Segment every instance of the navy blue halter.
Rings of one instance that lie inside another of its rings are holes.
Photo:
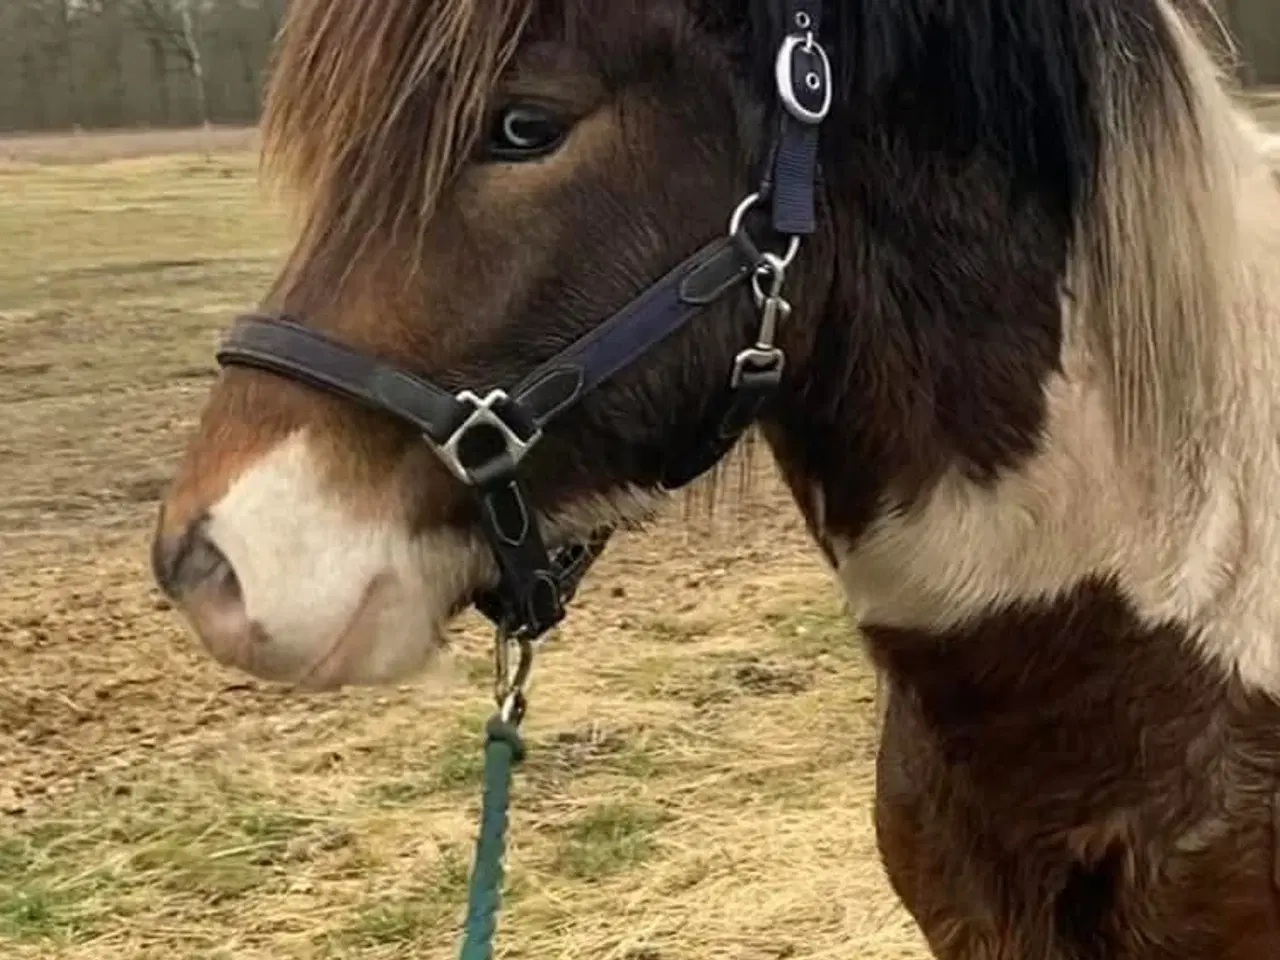
[[[584,573],[604,548],[611,530],[549,554],[519,475],[521,462],[551,421],[729,293],[748,283],[762,318],[756,343],[739,352],[715,415],[691,449],[678,451],[667,468],[663,486],[673,490],[695,479],[724,457],[761,413],[781,382],[785,357],[774,343],[774,329],[791,309],[781,295],[784,278],[803,238],[814,232],[819,127],[831,108],[832,77],[829,59],[817,40],[822,14],[821,0],[784,0],[785,34],[775,59],[776,126],[760,186],[734,212],[726,235],[699,250],[598,326],[506,390],[449,392],[414,374],[359,353],[286,316],[253,314],[240,318],[217,351],[218,364],[262,369],[350,400],[405,423],[423,437],[446,467],[479,497],[484,531],[500,572],[499,584],[473,601],[504,636],[530,642],[558,624]],[[781,253],[766,252],[743,228],[747,213],[769,204],[772,233],[785,244]]]

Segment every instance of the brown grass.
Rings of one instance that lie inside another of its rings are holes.
[[[25,160],[0,172],[0,418],[0,934],[0,956],[14,960],[180,958],[445,958],[453,955],[478,802],[479,726],[488,709],[487,638],[472,619],[458,633],[453,676],[422,685],[299,699],[224,672],[195,650],[147,579],[145,545],[157,496],[212,375],[215,333],[268,283],[283,248],[279,219],[253,186],[254,159],[249,153],[189,151],[168,139],[169,156],[143,156],[155,134],[25,146]],[[831,585],[781,488],[765,476],[754,499],[714,528],[674,515],[611,549],[535,669],[528,764],[518,772],[500,946],[507,957],[649,960],[925,956],[913,929],[886,889],[869,825],[874,742],[871,676]]]
[[[487,641],[473,620],[459,632],[453,677],[403,688],[300,699],[220,671],[192,647],[146,578],[145,543],[157,495],[212,374],[211,345],[228,317],[265,287],[283,248],[279,219],[252,187],[251,131],[216,131],[219,147],[187,132],[0,140],[16,161],[0,171],[0,376],[0,955],[15,960],[452,957],[478,798],[479,726],[487,710]],[[505,956],[599,960],[923,959],[927,952],[882,879],[869,822],[874,744],[872,679],[828,581],[778,484],[766,477],[754,499],[715,528],[673,516],[612,548],[536,667],[528,763],[518,774],[509,852],[510,888],[499,937]]]
[[[256,148],[258,133],[253,127],[212,127],[208,128],[161,129],[145,131],[128,131],[0,135],[0,164],[55,164],[92,163],[114,159],[164,156],[176,154],[204,154],[221,155],[242,153]]]

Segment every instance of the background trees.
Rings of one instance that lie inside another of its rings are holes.
[[[0,0],[0,131],[178,126],[251,123],[256,120],[268,50],[288,0]],[[1215,0],[1237,34],[1245,58],[1244,75],[1251,82],[1280,84],[1280,0]]]
[[[0,0],[0,131],[114,127],[183,126],[205,123],[251,123],[256,119],[267,52],[288,0]]]

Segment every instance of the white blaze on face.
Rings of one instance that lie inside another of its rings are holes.
[[[456,601],[484,580],[492,561],[476,540],[451,531],[434,531],[412,539],[400,516],[360,518],[321,482],[322,467],[301,430],[245,470],[208,513],[206,536],[225,556],[238,579],[243,601],[243,618],[240,624],[194,624],[216,659],[267,679],[327,686],[394,682],[424,668],[439,650],[443,625]]]

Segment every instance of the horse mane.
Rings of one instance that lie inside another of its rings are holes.
[[[1032,193],[1051,216],[1060,215],[1069,237],[1063,283],[1065,348],[1082,347],[1108,395],[1120,447],[1152,466],[1158,462],[1185,474],[1222,424],[1229,344],[1242,298],[1240,194],[1243,173],[1264,151],[1247,133],[1244,112],[1233,104],[1223,66],[1234,48],[1211,0],[999,0],[973,4],[902,0],[834,5],[822,34],[837,65],[836,100],[854,125],[904,124],[893,111],[924,104],[937,128],[924,131],[919,150],[947,149],[959,160],[978,153],[994,159],[1007,171],[1013,203]],[[841,165],[841,136],[832,131],[823,160],[829,180]]]
[[[1142,451],[1178,468],[1190,466],[1213,440],[1222,414],[1223,351],[1232,338],[1233,312],[1240,308],[1241,244],[1238,212],[1240,171],[1249,149],[1241,117],[1228,95],[1224,74],[1191,24],[1221,25],[1205,0],[1186,0],[1181,11],[1165,0],[1154,0],[1161,20],[1149,26],[1160,38],[1155,62],[1135,61],[1106,19],[1095,20],[1093,45],[1098,49],[1096,111],[1100,128],[1098,168],[1093,200],[1079,215],[1068,279],[1067,336],[1083,336],[1086,350],[1100,361],[1105,384],[1109,387],[1119,440],[1125,448]]]
[[[275,48],[262,119],[264,172],[269,182],[286,188],[307,234],[367,238],[372,231],[401,225],[407,218],[424,221],[471,150],[484,125],[492,92],[510,59],[535,3],[531,0],[295,0],[290,5]]]

